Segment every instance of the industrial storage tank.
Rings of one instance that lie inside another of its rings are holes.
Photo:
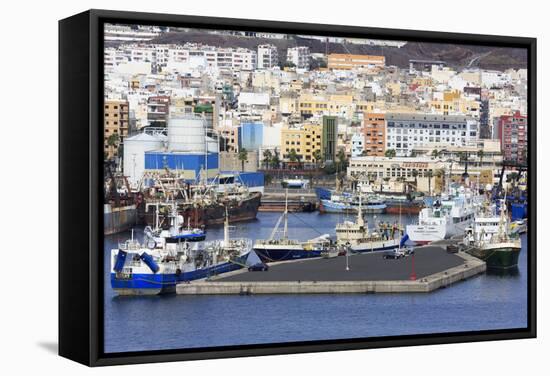
[[[145,152],[164,149],[167,138],[161,134],[152,135],[144,133],[141,133],[134,136],[128,137],[124,139],[124,152],[123,169],[124,175],[128,177],[128,180],[131,185],[137,185],[142,177],[143,175],[145,164]]]
[[[171,151],[175,151],[197,153],[205,153],[206,141],[206,123],[203,118],[190,115],[181,115],[179,116],[174,116],[169,118],[168,123],[168,149]]]

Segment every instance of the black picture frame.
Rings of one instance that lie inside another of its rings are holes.
[[[536,337],[536,118],[537,77],[536,72],[536,39],[531,38],[390,29],[238,19],[100,10],[90,10],[59,21],[59,355],[89,366],[171,361],[360,349],[528,338]],[[529,210],[528,291],[528,327],[523,329],[495,330],[372,338],[301,342],[125,353],[103,353],[103,251],[102,218],[100,210],[102,203],[102,154],[103,56],[103,38],[102,25],[106,22],[222,29],[248,30],[394,40],[400,40],[523,48],[527,49],[528,57],[529,180],[528,194],[531,201]]]

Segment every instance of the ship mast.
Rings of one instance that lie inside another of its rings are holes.
[[[359,197],[359,204],[358,211],[357,224],[362,227],[364,226],[364,222],[362,214],[362,196],[360,192]]]
[[[286,239],[287,239],[288,221],[288,188],[286,188],[285,193],[285,210],[283,216],[284,214],[284,221],[283,238]]]
[[[228,214],[227,205],[225,207],[225,212],[224,231],[224,246],[226,246],[226,248],[229,244],[229,218]]]

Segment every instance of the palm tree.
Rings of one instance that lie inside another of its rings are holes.
[[[385,157],[390,158],[392,158],[396,156],[396,151],[393,149],[389,149],[385,151]]]
[[[445,175],[446,173],[444,168],[441,168],[437,170],[436,169],[435,176],[438,178],[442,179],[442,185],[441,183],[442,188],[442,190],[445,185]]]
[[[249,161],[248,160],[248,153],[246,149],[244,148],[243,148],[239,151],[238,156],[238,158],[241,162],[242,170],[244,173],[245,166],[245,162]]]
[[[483,149],[479,149],[477,153],[477,157],[479,158],[479,163],[480,169],[482,168],[483,164],[484,153]]]
[[[272,157],[270,162],[272,167],[273,168],[278,169],[280,164],[280,160],[278,151],[275,149]]]
[[[431,195],[431,181],[433,177],[433,172],[432,170],[428,170],[426,173],[426,177],[428,177],[429,194],[430,197]]]
[[[270,162],[272,158],[272,154],[270,150],[268,149],[266,149],[263,153],[263,162],[266,169],[270,168],[269,167]]]
[[[415,187],[418,191],[417,178],[419,174],[418,170],[414,169],[412,171],[412,176],[414,177],[415,181]]]
[[[313,153],[313,157],[316,164],[319,165],[321,162],[322,164],[322,154],[320,149],[316,149]]]
[[[115,147],[118,147],[118,144],[120,140],[119,134],[118,133],[114,133],[110,135],[107,140],[107,144],[109,147],[110,153],[108,153],[112,156],[116,155],[115,154]]]
[[[347,166],[347,157],[345,153],[344,149],[340,149],[337,156],[338,160],[339,168],[339,170],[345,170]]]
[[[441,151],[436,150],[438,149],[433,149],[431,154],[434,159],[436,159],[440,157],[441,153]]]

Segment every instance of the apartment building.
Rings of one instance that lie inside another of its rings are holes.
[[[499,139],[501,143],[501,148],[504,160],[509,161],[514,161],[523,164],[527,164],[527,153],[528,147],[527,143],[528,137],[528,119],[526,115],[522,115],[518,110],[511,115],[504,115],[499,117],[497,122]]]
[[[362,129],[365,141],[364,150],[367,155],[372,156],[384,156],[386,143],[385,139],[386,133],[385,115],[382,113],[366,113],[363,114],[363,129]]]
[[[279,61],[278,56],[278,52],[276,46],[272,45],[259,45],[257,49],[257,65],[258,69],[270,69],[278,65]]]
[[[478,129],[479,123],[475,119],[465,116],[455,116],[433,115],[418,113],[386,113],[385,117],[386,123],[386,149],[395,149],[397,156],[409,156],[414,148],[418,146],[432,144],[454,146],[466,146],[478,141]]]
[[[309,47],[303,46],[299,46],[297,47],[287,48],[287,61],[293,63],[296,68],[301,69],[309,69],[309,66],[311,58]]]
[[[312,163],[317,162],[315,158],[316,154],[321,153],[322,149],[322,128],[319,124],[315,124],[305,123],[307,124],[293,125],[289,125],[281,130],[281,143],[282,157],[284,161],[289,162],[290,160],[291,151],[294,150],[301,162]]]
[[[118,155],[118,148],[123,139],[128,135],[129,119],[129,106],[127,101],[115,100],[107,100],[104,104],[104,148],[109,158]]]

